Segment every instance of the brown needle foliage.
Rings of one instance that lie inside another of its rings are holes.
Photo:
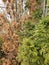
[[[17,60],[16,58],[18,51],[19,42],[18,41],[19,37],[15,32],[15,31],[18,27],[18,24],[16,22],[12,22],[10,25],[8,22],[8,20],[4,17],[5,16],[1,14],[0,17],[0,37],[1,37],[3,42],[2,45],[2,52],[4,53],[4,57],[2,58],[1,59],[3,63],[3,65],[11,65],[9,64],[13,65],[11,64],[15,65]],[[15,64],[13,64],[14,61]],[[11,24],[12,24],[12,25],[11,26]]]

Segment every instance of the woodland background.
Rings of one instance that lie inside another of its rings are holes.
[[[44,13],[48,10],[45,11],[45,7],[46,7],[44,3],[46,3],[46,1],[44,0],[2,0],[5,6],[1,7],[0,5],[1,10],[2,9],[4,8],[6,10],[2,10],[4,11],[0,13],[0,65],[49,65],[49,15],[48,15]]]

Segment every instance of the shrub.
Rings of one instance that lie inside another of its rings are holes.
[[[31,37],[31,35],[29,36],[28,37],[28,38],[25,36],[22,41],[22,45],[19,47],[19,51],[18,56],[19,61],[21,61],[21,65],[49,65],[49,16],[41,20],[39,24],[37,25],[36,26],[34,33],[34,35],[33,33]],[[31,27],[31,26],[30,25],[30,27]],[[30,31],[29,30],[29,32],[30,32]],[[33,32],[33,31],[32,30],[32,32]],[[28,34],[29,34],[29,33],[28,32]]]

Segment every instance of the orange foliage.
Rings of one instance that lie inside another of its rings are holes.
[[[3,62],[3,65],[8,65],[13,64],[11,63],[17,60],[16,59],[16,58],[18,51],[19,42],[18,41],[19,37],[15,32],[15,31],[18,27],[18,23],[14,22],[13,21],[10,25],[8,22],[8,20],[3,16],[5,15],[0,15],[0,28],[1,28],[0,32],[3,32],[1,33],[0,33],[0,37],[1,37],[3,42],[2,45],[2,51],[5,55],[5,57],[7,57],[2,60]],[[13,58],[14,60],[14,61],[12,60]],[[3,61],[3,60],[4,60],[5,61]],[[11,62],[11,61],[12,61],[12,62]]]

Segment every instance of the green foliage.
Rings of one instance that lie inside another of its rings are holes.
[[[42,16],[43,12],[43,10],[41,6],[41,2],[42,4],[43,0],[36,0],[36,8],[32,15],[33,15],[33,18],[36,19],[40,20]]]
[[[37,8],[34,12],[33,14],[32,14],[34,19],[41,19],[43,11],[42,13],[42,9]]]
[[[48,16],[44,18],[43,18],[37,26],[36,24],[36,27],[34,31],[34,34],[33,31],[33,29],[31,30],[31,33],[32,33],[33,33],[32,35],[27,36],[29,37],[25,36],[22,41],[22,45],[19,47],[19,51],[18,56],[19,61],[21,61],[21,65],[49,65],[49,16]],[[30,24],[30,28],[33,28],[32,27]],[[30,33],[27,34],[27,35],[30,34]],[[30,31],[27,31],[29,32],[30,32]],[[29,24],[28,23],[28,25],[29,25]],[[29,29],[29,26],[28,27]]]
[[[26,37],[32,36],[33,32],[34,34],[35,24],[32,24],[34,23],[30,21],[32,20],[28,20],[28,22],[27,20],[23,26],[25,37]]]
[[[31,22],[31,20],[28,20],[26,21],[22,24],[21,25],[20,29],[22,30],[18,31],[20,30],[16,30],[16,34],[18,34],[19,35],[21,40],[26,37],[32,36],[33,32],[34,34],[35,27],[35,23]]]
[[[44,0],[36,0],[37,4],[41,4],[43,1]]]
[[[31,37],[33,33],[34,34],[35,27],[35,23],[31,22],[31,20],[29,20],[25,21],[22,25],[21,23],[20,30],[17,29],[16,32],[17,35],[18,33],[19,37],[19,41],[22,45],[21,41],[22,43],[23,38],[27,37],[27,39],[30,35]]]

